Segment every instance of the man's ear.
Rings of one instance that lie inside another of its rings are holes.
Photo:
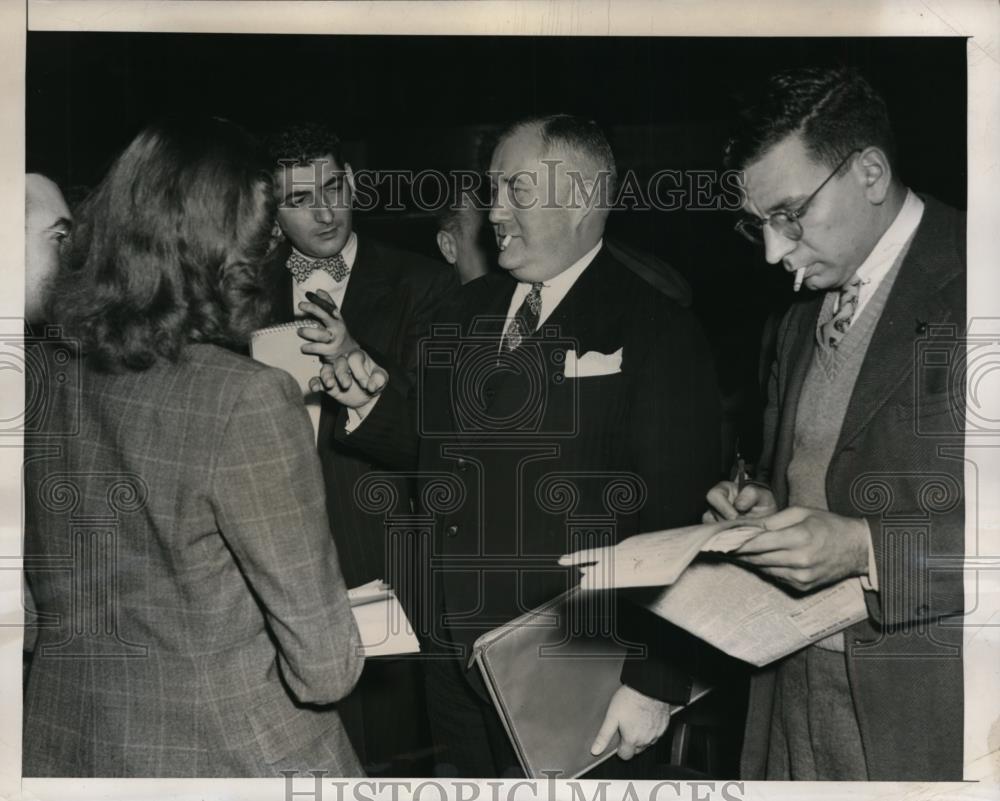
[[[573,214],[576,226],[584,225],[588,219],[598,214],[601,205],[604,201],[602,193],[606,190],[594,178],[580,178],[578,182],[571,185],[569,201]]]
[[[450,264],[454,265],[457,261],[457,244],[452,234],[449,231],[439,230],[436,236],[436,241],[439,249],[446,261]]]
[[[356,188],[353,170],[350,164],[345,162],[345,175],[347,182],[352,194],[352,196],[356,194]]]
[[[885,201],[892,182],[892,169],[888,158],[883,150],[874,146],[863,149],[855,165],[862,182],[863,190],[867,199],[874,205],[879,205]]]

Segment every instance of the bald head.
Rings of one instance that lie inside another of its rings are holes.
[[[38,174],[27,174],[25,180],[26,192],[25,255],[25,317],[30,322],[37,322],[43,318],[46,294],[58,268],[61,250],[64,242],[70,232],[72,224],[69,209],[57,185],[45,176]]]

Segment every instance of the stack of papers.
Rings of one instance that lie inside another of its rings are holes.
[[[856,576],[808,593],[797,592],[724,557],[764,531],[758,522],[745,518],[642,534],[627,538],[614,546],[580,551],[560,557],[560,564],[578,566],[582,572],[581,591],[662,586],[666,588],[646,605],[651,611],[732,656],[759,667],[797,651],[868,617],[861,581]]]
[[[407,617],[392,588],[381,580],[375,580],[366,584],[350,589],[348,595],[357,626],[361,637],[363,655],[367,658],[415,653],[420,651],[418,640]]]
[[[764,530],[761,526],[750,521],[737,519],[641,534],[627,538],[616,545],[582,551],[560,558],[560,564],[576,564],[582,573],[580,586],[583,590],[673,585],[701,552],[728,553],[735,550]]]

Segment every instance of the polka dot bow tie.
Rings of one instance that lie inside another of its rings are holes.
[[[286,266],[293,275],[297,283],[304,283],[315,270],[323,270],[333,277],[335,281],[340,282],[345,278],[349,270],[343,257],[339,254],[330,257],[314,259],[308,259],[293,251],[286,262]]]

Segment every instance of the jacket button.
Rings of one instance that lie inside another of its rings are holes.
[[[453,524],[446,528],[446,533],[448,537],[456,537],[459,532],[459,527]]]

